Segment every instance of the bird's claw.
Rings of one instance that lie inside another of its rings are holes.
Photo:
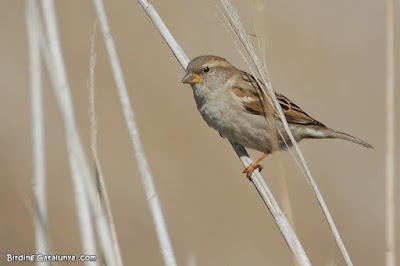
[[[243,173],[245,173],[247,178],[251,181],[251,176],[255,169],[259,169],[260,173],[263,169],[263,166],[260,164],[255,164],[253,163],[251,164],[243,170]]]

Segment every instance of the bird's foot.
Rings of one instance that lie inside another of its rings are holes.
[[[259,169],[260,173],[263,169],[263,166],[262,165],[255,162],[252,163],[247,167],[243,170],[243,173],[245,173],[247,178],[251,181],[251,176],[255,169]]]

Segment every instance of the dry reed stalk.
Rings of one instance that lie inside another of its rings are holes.
[[[327,220],[336,242],[347,265],[353,265],[349,255],[332,218],[325,202],[313,177],[307,165],[300,149],[296,141],[291,132],[282,109],[276,98],[266,64],[262,64],[256,54],[249,37],[241,23],[238,13],[229,0],[220,0],[222,7],[222,13],[233,34],[237,39],[238,44],[236,44],[239,50],[240,51],[244,50],[245,53],[241,52],[243,58],[251,71],[251,74],[258,74],[264,84],[255,79],[265,95],[279,115],[282,122],[301,163],[298,164],[311,187],[318,201]]]
[[[55,95],[59,105],[67,109],[68,107],[68,114],[73,115],[65,120],[65,133],[67,137],[67,146],[71,171],[72,175],[71,174],[75,195],[75,203],[78,216],[82,246],[84,254],[97,254],[94,230],[91,216],[89,200],[85,190],[85,186],[83,172],[80,168],[79,158],[73,154],[77,153],[74,148],[77,129],[76,128],[72,105],[70,97],[69,86],[66,76],[63,59],[61,53],[61,49],[58,42],[58,32],[54,10],[53,1],[43,0],[42,3],[42,10],[45,23],[49,50],[52,67],[49,68],[50,75],[54,75],[54,89],[60,93]],[[71,104],[65,104],[67,100]]]
[[[112,239],[108,222],[103,210],[96,197],[96,187],[91,177],[90,169],[80,138],[76,124],[73,106],[67,77],[63,60],[54,5],[53,0],[42,0],[42,10],[46,28],[46,36],[40,33],[41,50],[43,54],[52,85],[53,90],[63,121],[72,181],[75,193],[75,199],[83,249],[84,254],[98,255],[96,249],[93,226],[91,218],[91,211],[93,211],[99,240],[106,263],[110,265],[117,265],[117,260],[112,243]],[[39,21],[39,15],[36,16],[38,31],[42,32]],[[98,265],[98,261],[86,263],[92,265]]]
[[[148,162],[144,153],[130,100],[119,61],[118,56],[107,18],[102,0],[93,0],[105,44],[109,57],[112,70],[117,88],[126,125],[130,138],[136,159],[141,179],[152,216],[165,265],[172,266],[177,265],[172,245],[170,239],[159,199],[157,194]]]
[[[395,156],[395,123],[394,114],[395,110],[394,85],[395,82],[394,69],[394,0],[387,0],[387,11],[386,18],[387,16],[386,33],[386,65],[387,63],[386,72],[386,156],[385,160],[386,184],[386,255],[386,266],[395,266],[396,262],[395,243],[395,201],[394,197],[395,193],[394,191],[395,185],[395,162],[394,164]]]
[[[118,265],[123,265],[121,252],[118,240],[109,197],[102,170],[97,150],[97,123],[95,107],[95,75],[96,55],[94,47],[95,43],[95,36],[97,21],[94,26],[91,42],[90,70],[89,81],[89,110],[91,130],[91,145],[92,155],[94,159],[97,172],[99,192],[99,200],[101,203],[101,192],[103,192],[103,198],[105,206],[105,209],[110,227],[114,247]]]
[[[259,173],[259,172],[256,168],[251,177],[253,183],[273,217],[277,225],[296,260],[299,265],[311,265],[311,264],[301,244],[287,219],[280,209],[279,206],[273,196],[268,187]],[[181,47],[176,41],[152,5],[151,6],[147,0],[137,0],[141,5],[160,33],[171,49],[177,59],[185,70],[189,62],[188,58]],[[233,142],[230,143],[245,167],[249,166],[252,162],[245,149],[241,146]]]
[[[32,149],[33,171],[33,184],[34,206],[35,234],[36,254],[49,254],[49,249],[47,235],[47,226],[48,222],[47,211],[46,157],[45,142],[44,110],[43,103],[42,69],[41,54],[40,50],[39,37],[33,11],[36,3],[31,0],[25,0],[25,10],[29,52],[30,87],[31,91],[31,108],[32,130]],[[44,266],[50,265],[48,261],[39,263]]]

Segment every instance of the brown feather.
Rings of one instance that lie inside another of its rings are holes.
[[[241,87],[234,87],[233,91],[241,100],[243,107],[245,111],[254,115],[258,115],[265,116],[266,110],[268,108],[264,108],[269,102],[265,97],[253,76],[245,72],[243,72],[240,78],[241,78],[246,82],[240,82],[237,84],[245,84]],[[324,127],[326,126],[314,119],[305,112],[298,106],[282,94],[275,93],[278,101],[283,111],[288,123],[292,123],[306,125],[316,125]],[[274,115],[276,119],[280,119],[278,113],[274,110]],[[272,108],[269,109],[273,110]]]

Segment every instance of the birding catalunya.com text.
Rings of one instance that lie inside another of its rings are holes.
[[[9,262],[71,262],[80,261],[84,262],[97,261],[97,256],[95,255],[87,255],[83,254],[79,255],[78,256],[69,254],[67,255],[54,254],[50,255],[42,254],[21,254],[7,253],[6,256],[6,261]]]

